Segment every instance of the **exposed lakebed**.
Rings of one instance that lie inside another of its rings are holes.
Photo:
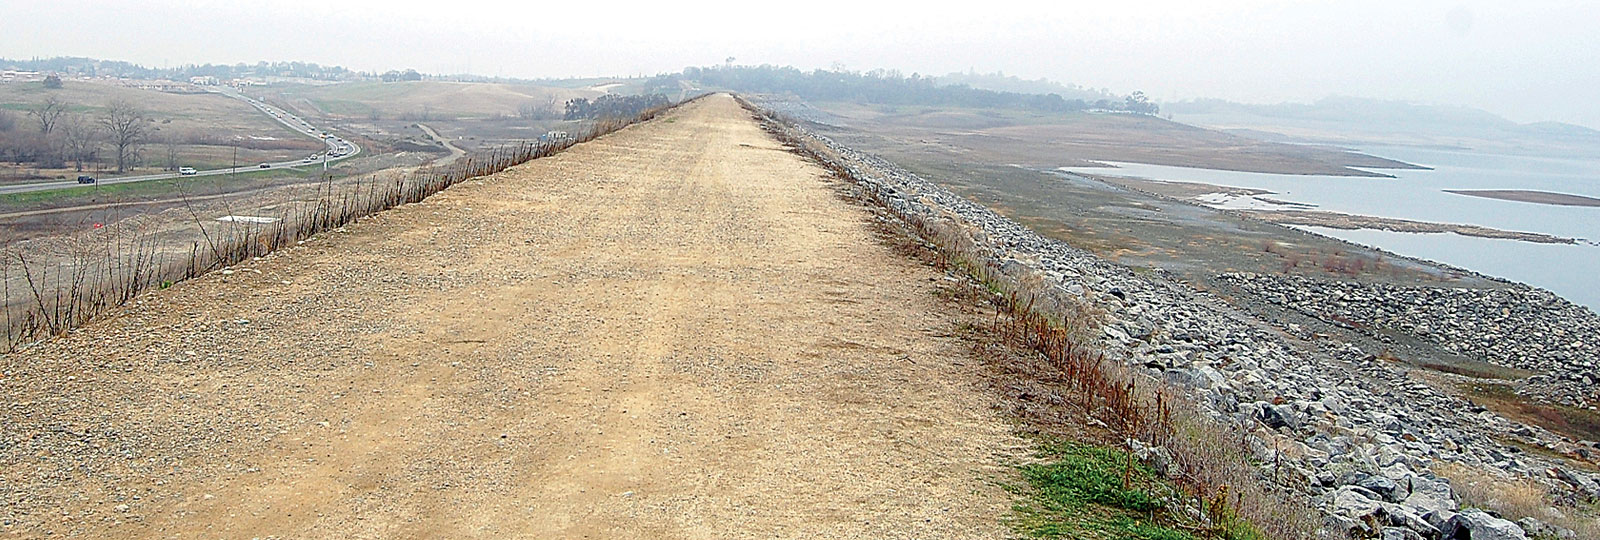
[[[1313,208],[1322,211],[1427,222],[1472,225],[1500,230],[1529,232],[1567,238],[1600,240],[1600,208],[1541,204],[1451,193],[1445,190],[1529,190],[1600,198],[1600,159],[1519,156],[1412,147],[1363,147],[1362,151],[1432,167],[1428,170],[1383,170],[1397,178],[1270,174],[1114,162],[1116,168],[1074,167],[1063,170],[1087,174],[1210,184],[1239,189],[1216,191],[1234,194],[1201,203],[1226,208],[1253,207],[1264,195],[1281,210]],[[1410,233],[1361,229],[1353,230],[1299,226],[1303,229],[1405,255],[1433,260],[1547,289],[1600,312],[1600,287],[1595,287],[1593,277],[1600,274],[1600,247],[1589,243],[1554,245],[1436,233]],[[1262,190],[1271,194],[1245,195]]]

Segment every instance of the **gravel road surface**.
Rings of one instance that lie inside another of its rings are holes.
[[[570,151],[466,184],[250,263],[146,295],[135,304],[66,337],[0,358],[0,498],[4,531],[21,536],[277,538],[994,538],[1011,500],[993,482],[1028,445],[1014,436],[955,329],[964,320],[933,295],[941,276],[879,243],[870,212],[837,196],[821,169],[785,151],[727,96],[713,96]]]

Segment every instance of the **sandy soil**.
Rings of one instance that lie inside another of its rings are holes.
[[[148,295],[136,305],[73,335],[0,359],[6,401],[0,404],[0,513],[7,531],[28,536],[51,532],[105,537],[336,538],[505,537],[578,538],[993,538],[1010,501],[992,481],[1026,446],[999,415],[967,348],[952,334],[963,316],[941,310],[935,272],[877,243],[870,214],[836,196],[821,170],[782,150],[726,96],[716,96],[568,152],[453,188],[424,202],[390,211],[260,261]]]
[[[1251,217],[1280,224],[1316,226],[1350,230],[1363,229],[1413,233],[1452,233],[1467,236],[1550,244],[1573,244],[1584,243],[1584,239],[1568,238],[1539,233],[1503,230],[1475,225],[1429,222],[1321,211],[1268,211],[1246,210],[1240,212]]]

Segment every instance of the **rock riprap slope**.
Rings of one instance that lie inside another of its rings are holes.
[[[1547,291],[1520,286],[1491,290],[1464,288],[1417,287],[1241,273],[1219,276],[1223,280],[1266,300],[1324,320],[1340,321],[1381,338],[1385,332],[1399,332],[1425,340],[1457,354],[1535,373],[1524,392],[1569,406],[1590,407],[1600,400],[1600,315]]]
[[[150,295],[73,334],[3,357],[0,516],[10,531],[111,537],[248,538],[995,538],[1011,499],[990,481],[1003,457],[1026,447],[996,411],[966,344],[953,337],[960,321],[933,294],[938,274],[877,242],[871,213],[838,197],[821,169],[784,150],[727,96],[714,96],[560,154],[476,180],[258,260]]]

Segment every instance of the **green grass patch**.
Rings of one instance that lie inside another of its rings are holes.
[[[1169,503],[1188,499],[1153,470],[1122,451],[1073,441],[1046,440],[1041,442],[1039,453],[1042,462],[1018,467],[1026,486],[1007,488],[1022,499],[1013,508],[1013,516],[1009,523],[1018,534],[1032,538],[1061,538],[1092,540],[1268,540],[1257,527],[1239,517],[1230,509],[1207,509],[1209,527]]]
[[[1040,455],[1046,462],[1022,466],[1019,471],[1028,485],[1020,491],[1026,498],[1014,507],[1015,517],[1011,525],[1018,533],[1035,538],[1181,540],[1197,540],[1196,536],[1163,523],[1165,500],[1177,493],[1153,471],[1122,452],[1075,442],[1050,442],[1043,445]]]
[[[299,178],[316,176],[302,171],[286,168],[245,171],[241,166],[241,172],[235,175],[216,175],[201,177],[186,177],[125,183],[84,185],[57,189],[6,194],[0,194],[0,208],[9,207],[20,210],[36,209],[74,201],[89,199],[124,198],[137,198],[188,193],[213,193],[237,183],[254,181],[272,177]]]

